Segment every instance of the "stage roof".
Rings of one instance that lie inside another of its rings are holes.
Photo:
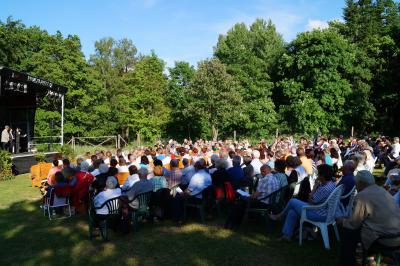
[[[0,96],[25,95],[43,94],[49,96],[60,97],[67,92],[67,88],[63,86],[54,83],[41,78],[37,77],[5,67],[0,66]]]

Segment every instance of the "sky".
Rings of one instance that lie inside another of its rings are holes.
[[[126,37],[132,40],[140,53],[147,54],[152,50],[170,66],[176,61],[187,61],[194,65],[201,60],[212,57],[214,48],[220,34],[225,34],[236,23],[243,22],[249,25],[257,18],[270,19],[287,42],[293,40],[298,33],[316,28],[326,28],[328,21],[337,19],[341,20],[345,0],[113,0],[0,0],[0,20],[5,22],[8,16],[21,20],[27,26],[38,26],[52,34],[59,30],[63,35],[74,34],[80,37],[84,54],[87,58],[94,53],[94,45],[95,41],[105,37],[112,37],[117,40]]]

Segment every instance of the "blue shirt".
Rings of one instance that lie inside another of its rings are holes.
[[[355,185],[355,178],[353,174],[349,174],[343,176],[337,185],[337,186],[342,185],[344,185],[344,190],[343,195],[347,195],[353,188]],[[344,206],[348,206],[347,205],[349,201],[349,198],[348,198],[341,200],[341,201]]]
[[[244,173],[243,169],[239,166],[235,166],[228,169],[227,172],[229,176],[229,180],[234,188],[240,187],[239,186],[239,184],[243,181],[244,177]]]
[[[202,198],[202,194],[201,192],[206,188],[212,184],[210,175],[206,170],[202,169],[202,170],[197,171],[192,177],[189,184],[188,189],[190,191],[190,195],[192,196],[196,196],[196,198]]]
[[[333,165],[332,159],[330,155],[325,155],[325,163],[330,166],[334,166]]]
[[[181,169],[182,176],[181,183],[183,185],[187,185],[189,184],[192,177],[195,173],[195,168],[192,166],[188,166],[188,167]]]

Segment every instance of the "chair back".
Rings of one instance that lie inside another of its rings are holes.
[[[341,194],[342,196],[343,190],[343,185],[341,185],[335,188],[335,189],[330,195],[323,205],[327,205],[327,216],[326,221],[327,223],[331,223],[335,218],[336,211],[339,205]]]
[[[118,214],[120,213],[120,206],[121,208],[120,201],[120,197],[115,197],[110,199],[109,199],[103,203],[100,207],[96,207],[95,209],[100,209],[106,206],[108,210],[108,213],[109,215]]]
[[[148,192],[147,192],[139,194],[136,197],[137,200],[138,198],[138,204],[139,202],[138,209],[140,211],[147,211],[150,203],[151,197],[153,193],[152,191]]]
[[[47,202],[45,203],[51,207],[61,206],[65,205],[69,203],[69,197],[67,196],[63,197],[59,196],[56,195],[56,191],[54,187],[52,187],[48,193],[51,196],[47,197]]]
[[[223,183],[224,187],[225,197],[227,201],[232,202],[235,200],[235,191],[232,186],[230,182],[225,182]]]
[[[349,199],[348,203],[345,209],[345,214],[346,216],[350,216],[352,212],[354,202],[357,191],[355,185],[352,190],[347,194],[340,197],[340,200]]]

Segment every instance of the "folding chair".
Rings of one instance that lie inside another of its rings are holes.
[[[71,208],[69,200],[69,196],[63,197],[58,197],[55,193],[55,188],[51,188],[49,192],[48,192],[50,196],[48,198],[47,195],[44,199],[44,203],[42,206],[44,214],[44,216],[46,216],[46,212],[47,210],[49,220],[52,220],[52,210],[56,208],[63,207],[68,207],[68,213],[69,215],[63,218],[67,218],[71,217]],[[57,218],[60,219],[62,218]]]

